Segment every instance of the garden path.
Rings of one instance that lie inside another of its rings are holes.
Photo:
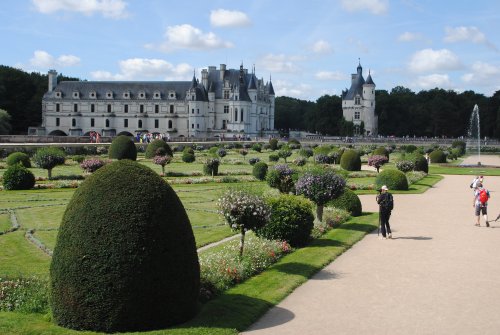
[[[469,186],[473,176],[447,176],[424,194],[418,195],[395,195],[395,209],[391,218],[394,240],[380,240],[375,232],[370,234],[300,287],[250,327],[244,334],[371,334],[500,334],[500,222],[491,224],[493,228],[475,227],[472,203],[473,195]],[[500,211],[500,177],[486,177],[484,183],[491,193],[490,208],[490,220],[496,218]],[[364,211],[376,211],[377,207],[373,195],[361,196]],[[500,156],[481,156],[482,164],[500,166]],[[473,156],[470,163],[478,162]]]

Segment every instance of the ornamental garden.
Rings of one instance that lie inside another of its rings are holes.
[[[387,185],[392,192],[411,193],[423,192],[440,178],[432,174],[432,168],[454,168],[465,152],[465,143],[458,141],[449,147],[429,146],[349,146],[309,145],[293,140],[281,142],[276,139],[259,143],[168,144],[160,139],[139,148],[127,137],[119,136],[107,147],[56,148],[24,149],[17,152],[4,152],[0,167],[2,190],[0,194],[0,317],[9,321],[0,325],[0,333],[20,334],[41,331],[46,334],[135,332],[151,331],[155,334],[236,333],[246,328],[269,308],[359,239],[377,227],[377,214],[363,212],[358,194],[375,194],[381,185]],[[298,268],[296,264],[310,264]]]

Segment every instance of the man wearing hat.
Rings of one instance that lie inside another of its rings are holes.
[[[385,185],[383,185],[380,190],[380,194],[376,198],[376,200],[379,205],[379,216],[380,224],[382,235],[385,240],[387,238],[392,239],[392,233],[390,227],[389,220],[393,206],[393,198],[392,194],[388,192],[388,187]]]

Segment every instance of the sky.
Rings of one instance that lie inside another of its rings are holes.
[[[0,5],[0,33],[2,44],[0,64],[45,74],[51,68],[67,76],[88,80],[125,81],[191,80],[194,73],[201,81],[201,69],[226,63],[228,68],[238,69],[241,64],[250,71],[255,67],[256,77],[271,80],[277,96],[286,96],[313,101],[324,95],[340,95],[342,90],[350,87],[351,76],[360,61],[365,79],[370,71],[377,89],[390,90],[397,86],[404,86],[415,92],[437,88],[460,91],[471,90],[489,96],[500,89],[500,0],[316,0],[300,1],[278,0],[213,0],[209,1],[127,0],[1,0]]]

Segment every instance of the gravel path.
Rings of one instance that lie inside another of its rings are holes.
[[[472,191],[468,188],[473,176],[447,176],[423,195],[395,195],[395,207],[391,221],[394,240],[380,240],[375,232],[369,235],[299,288],[249,328],[244,334],[408,334],[500,334],[500,220],[490,228],[473,226],[474,218],[472,203]],[[489,208],[491,221],[500,213],[500,177],[486,177],[484,183],[491,193]],[[361,196],[364,211],[378,210],[373,196]],[[496,156],[481,156],[482,164],[500,166],[500,158]],[[471,157],[471,164],[477,163],[477,158]]]

